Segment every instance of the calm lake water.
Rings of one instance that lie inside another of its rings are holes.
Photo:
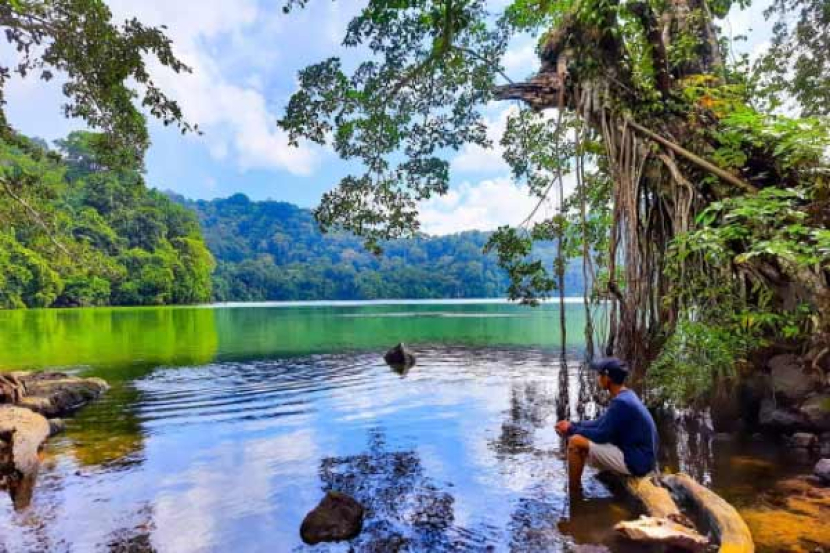
[[[584,317],[582,304],[567,305],[568,357],[564,370],[559,351],[558,307],[461,302],[437,303],[218,306],[214,307],[0,311],[0,369],[53,368],[106,378],[113,390],[69,420],[67,432],[49,441],[31,507],[16,513],[8,497],[0,496],[0,551],[347,551],[350,545],[361,551],[510,551],[568,550],[575,544],[603,544],[622,551],[611,531],[614,522],[636,515],[591,476],[584,502],[568,504],[561,442],[552,429],[558,415],[593,416],[589,377],[580,371]],[[782,452],[768,444],[719,442],[670,423],[664,431],[664,465],[689,471],[740,505],[751,505],[762,484],[781,474]],[[352,494],[368,507],[363,533],[353,543],[307,547],[299,540],[299,522],[329,488]],[[418,354],[418,364],[403,375],[383,363],[382,352],[399,341],[405,341]]]

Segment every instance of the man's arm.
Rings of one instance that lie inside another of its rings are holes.
[[[600,424],[607,413],[607,412],[597,418],[578,422],[572,424],[578,425],[583,428],[588,428],[595,427]]]
[[[568,430],[568,436],[579,434],[593,442],[598,443],[607,443],[611,441],[615,435],[620,423],[622,413],[618,402],[612,402],[608,410],[600,417],[595,420],[571,424]]]

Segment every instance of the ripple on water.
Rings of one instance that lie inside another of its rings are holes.
[[[391,371],[375,351],[213,363],[200,366],[160,367],[145,376],[115,385],[110,393],[72,418],[65,436],[51,442],[31,510],[15,515],[7,504],[0,507],[0,550],[19,551],[145,550],[151,546],[160,551],[311,551],[299,541],[298,524],[328,488],[350,493],[364,503],[368,513],[364,531],[352,545],[359,551],[503,551],[562,550],[572,543],[606,543],[614,546],[610,526],[632,514],[593,479],[587,480],[588,501],[571,505],[567,500],[561,442],[552,430],[558,412],[578,413],[577,400],[592,397],[574,361],[563,374],[558,353],[542,349],[498,347],[475,348],[438,345],[417,347],[418,364],[404,375]],[[347,544],[316,546],[313,551],[346,551]],[[687,443],[677,451],[701,452]]]

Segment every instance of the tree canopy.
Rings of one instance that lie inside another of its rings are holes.
[[[19,136],[0,142],[0,179],[18,184],[5,195],[0,195],[0,308],[30,307],[159,304],[208,302],[211,296],[211,272],[215,263],[203,240],[195,215],[158,192],[146,189],[139,170],[107,167],[109,155],[100,156],[96,147],[102,140],[101,135],[75,131],[59,143],[59,150],[50,150],[40,143]],[[32,224],[33,217],[42,224]]]

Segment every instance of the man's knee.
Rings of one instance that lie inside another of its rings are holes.
[[[588,452],[590,445],[590,441],[583,436],[577,434],[570,437],[568,441],[568,448],[570,451],[577,452],[581,454],[584,454]]]

